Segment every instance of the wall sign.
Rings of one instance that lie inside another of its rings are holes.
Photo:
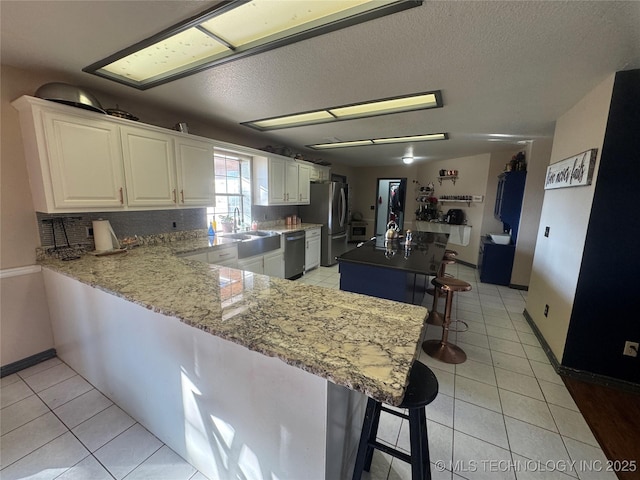
[[[592,149],[548,166],[545,181],[545,190],[568,187],[585,186],[591,184],[595,165],[597,149]]]

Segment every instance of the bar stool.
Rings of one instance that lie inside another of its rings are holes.
[[[453,277],[446,273],[446,265],[450,265],[456,263],[454,258],[458,255],[457,251],[446,249],[444,254],[443,259],[437,272],[436,277],[446,277],[444,276]],[[429,287],[425,292],[433,296],[434,292],[434,289]]]
[[[436,397],[438,393],[438,382],[433,372],[422,363],[415,361],[410,372],[409,381],[404,398],[399,408],[408,409],[408,415],[385,407],[379,402],[371,398],[368,399],[352,480],[360,480],[363,471],[369,471],[371,466],[374,448],[411,464],[412,480],[431,480],[430,461],[429,456],[425,406],[431,403]],[[410,455],[376,441],[377,432],[381,411],[409,420],[410,436]]]
[[[443,362],[455,364],[462,363],[466,360],[466,354],[461,348],[454,344],[448,342],[448,335],[450,330],[451,320],[452,301],[454,292],[471,291],[471,285],[464,281],[453,278],[435,278],[432,282],[436,290],[440,289],[446,293],[446,297],[445,316],[443,324],[443,331],[441,340],[427,340],[423,342],[422,349],[430,356]],[[437,298],[435,294],[433,299]]]

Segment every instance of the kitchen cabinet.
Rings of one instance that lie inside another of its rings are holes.
[[[481,239],[480,252],[478,262],[480,278],[481,282],[506,286],[510,285],[512,270],[515,254],[515,245],[502,245],[496,244],[489,238],[485,237]]]
[[[255,205],[265,205],[308,204],[310,195],[310,183],[311,169],[310,165],[297,162],[295,160],[274,156],[267,157],[253,156],[253,201]]]
[[[320,182],[329,181],[329,167],[322,166],[316,165],[312,165],[310,173],[310,182]]]
[[[312,167],[310,165],[302,164],[298,164],[298,204],[310,204],[310,181]]]
[[[69,112],[45,107],[50,103],[43,100],[34,105],[22,97],[13,104],[19,111],[27,165],[35,211],[48,213],[99,210],[122,210],[125,206],[125,184],[118,126],[106,121],[99,113],[88,117],[84,114],[75,114],[73,107],[65,107]]]
[[[280,278],[285,278],[284,257],[282,249],[279,250],[265,254],[263,262],[264,268],[264,274],[270,276]]]
[[[306,247],[305,252],[305,272],[318,267],[321,261],[321,227],[305,230],[305,237]]]
[[[233,268],[238,268],[238,258],[237,245],[233,244],[225,248],[219,248],[211,249],[208,253],[208,263]]]
[[[494,214],[495,218],[508,225],[511,230],[512,242],[516,242],[522,206],[526,177],[526,171],[503,172],[499,177]]]
[[[121,127],[121,135],[127,192],[127,205],[138,207],[165,207],[177,205],[177,189],[175,171],[175,156],[173,138],[167,134],[141,128]]]
[[[213,141],[193,138],[184,134],[32,97],[24,96],[11,103],[19,112],[27,166],[35,211],[47,213],[59,213],[93,211],[141,210],[153,208],[210,206],[214,198]]]
[[[212,143],[193,139],[179,137],[175,139],[177,184],[178,192],[178,203],[182,206],[211,206],[215,203],[214,178],[214,148]]]
[[[258,255],[238,260],[238,268],[242,270],[284,279],[284,258],[282,250],[281,249],[262,255]]]

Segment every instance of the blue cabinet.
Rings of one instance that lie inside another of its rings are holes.
[[[478,264],[481,282],[500,285],[510,285],[513,264],[515,253],[515,245],[501,245],[495,244],[490,238],[486,237],[481,240],[479,259]]]
[[[505,172],[500,175],[497,191],[496,203],[494,209],[494,216],[502,222],[508,225],[512,232],[512,244],[516,242],[519,224],[526,178],[526,171],[513,171],[511,172]]]

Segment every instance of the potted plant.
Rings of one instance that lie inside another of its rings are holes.
[[[219,222],[224,233],[225,232],[232,232],[233,228],[233,224],[234,222],[233,217],[232,217],[228,215],[220,215],[219,217],[220,221]]]

